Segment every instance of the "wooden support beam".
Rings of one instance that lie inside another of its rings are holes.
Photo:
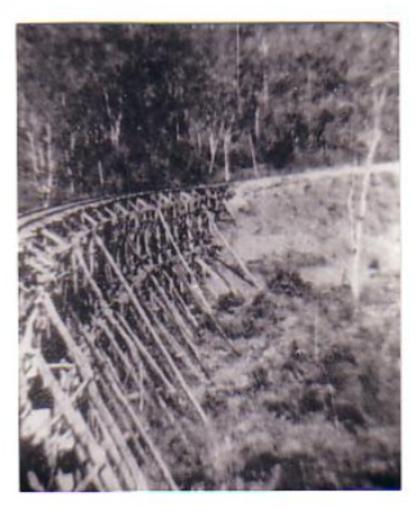
[[[121,434],[122,441],[126,442],[128,438],[133,439],[138,453],[145,457],[145,450],[137,442],[137,433],[132,429],[133,425],[127,417],[126,413],[121,403],[112,392],[111,384],[118,384],[122,386],[121,382],[114,368],[110,363],[109,357],[106,356],[96,348],[94,337],[87,333],[84,334],[86,340],[90,346],[92,352],[95,356],[97,362],[101,368],[101,372],[97,377],[98,384],[102,382],[102,388],[106,397],[106,401],[115,413],[114,418]],[[135,465],[137,468],[137,462],[135,457],[134,458]],[[121,387],[121,392],[125,389]],[[129,450],[131,455],[132,451],[133,450]]]
[[[179,435],[186,448],[186,449],[190,449],[191,445],[189,441],[185,430],[181,425],[177,417],[173,414],[163,398],[157,395],[157,401],[160,407],[176,431]]]
[[[79,289],[78,278],[78,269],[76,259],[76,255],[74,247],[70,254],[70,258],[71,270],[72,278],[73,292],[77,294]]]
[[[195,329],[199,329],[199,323],[191,311],[190,307],[188,306],[174,283],[174,279],[165,271],[163,271],[163,275],[172,285],[172,293],[175,299],[179,304],[184,312],[185,315],[188,320]]]
[[[193,271],[192,271],[175,241],[165,220],[160,210],[158,210],[158,215],[167,233],[168,238],[171,242],[182,265],[186,273],[191,276],[194,284],[190,284],[188,280],[181,274],[180,278],[182,279],[192,295],[196,300],[201,309],[211,320],[216,329],[224,340],[227,342],[235,354],[239,355],[239,353],[234,346],[232,341],[227,337],[214,315],[211,307],[204,295],[196,278]]]
[[[125,341],[129,348],[133,348],[133,343],[137,343],[136,346],[140,354],[148,364],[152,370],[165,386],[172,395],[176,391],[173,385],[166,376],[147,349],[141,342],[139,338],[131,339],[120,323],[116,320],[100,289],[90,274],[83,257],[79,251],[77,255],[82,270],[85,274],[90,285],[97,297],[103,307],[103,314],[109,322],[117,331]]]
[[[218,283],[218,284],[222,284],[224,291],[222,294],[230,293],[235,294],[232,289],[228,284],[226,280],[222,280],[220,276],[200,257],[196,257],[196,261],[200,266],[204,272],[205,273],[214,278],[215,278]],[[218,297],[217,293],[215,293],[215,297],[217,298]]]
[[[242,296],[242,294],[235,286],[219,269],[217,265],[217,257],[214,261],[211,266],[208,267],[213,271],[214,274],[218,276],[221,281],[223,282],[230,293],[236,296]],[[250,285],[253,287],[253,284]]]
[[[54,242],[57,247],[57,253],[60,253],[65,251],[68,250],[69,246],[69,241],[56,234],[50,230],[46,228],[42,228],[42,235],[53,242]]]
[[[63,392],[40,352],[36,354],[37,366],[42,378],[44,386],[50,389],[55,400],[54,407],[61,412],[66,419],[71,429],[75,436],[87,450],[94,465],[105,466],[109,469],[109,476],[104,477],[100,481],[98,476],[92,476],[92,480],[99,490],[121,490],[121,484],[114,472],[108,463],[105,451],[96,441],[93,437],[88,426],[81,415],[72,405],[67,395]]]
[[[74,340],[71,334],[61,319],[50,296],[46,293],[43,299],[44,306],[51,321],[64,341],[69,352],[81,373],[85,382],[83,386],[88,388],[90,399],[100,414],[102,428],[108,443],[108,449],[117,461],[120,469],[128,488],[141,489],[147,489],[147,483],[143,474],[131,457],[128,448],[122,444],[124,440],[114,420],[113,420],[101,398],[100,394],[94,381],[94,374],[92,369],[86,360],[86,356],[82,352]],[[77,394],[76,393],[71,401],[73,403]]]
[[[161,455],[160,452],[148,434],[148,432],[143,425],[140,415],[134,410],[125,396],[115,384],[110,380],[109,385],[119,402],[123,405],[126,412],[141,438],[142,438],[148,447],[153,457],[157,463],[165,479],[170,487],[174,490],[178,489],[176,484],[168,467]]]
[[[255,288],[255,284],[245,275],[241,269],[237,267],[233,264],[227,262],[218,255],[217,255],[213,258],[226,269],[228,270],[234,275],[238,277],[247,284],[253,288]]]
[[[221,241],[225,247],[233,257],[243,273],[248,279],[259,291],[262,287],[248,269],[242,260],[237,254],[229,243],[225,237],[218,228],[213,218],[208,213],[208,217],[212,230]]]
[[[121,328],[124,332],[125,336],[124,337],[125,341],[131,340],[141,347],[143,350],[145,347],[141,342],[138,336],[130,326],[123,316],[117,313],[115,316],[117,323],[119,323]],[[151,360],[152,358],[154,363],[155,361],[157,368],[150,366],[151,370],[156,376],[156,373],[158,377],[165,386],[167,390],[170,395],[177,395],[177,390],[173,383],[168,379],[166,374],[159,363],[156,363],[156,361],[148,351],[147,352]],[[144,361],[150,365],[151,363],[148,359]]]
[[[173,335],[167,329],[157,316],[150,314],[151,319],[171,347],[172,345],[177,355],[187,366],[194,375],[201,378],[205,378],[200,366],[200,369],[194,364],[186,351]],[[154,299],[159,307],[167,314],[168,312],[163,302],[155,294]]]
[[[86,220],[90,225],[93,229],[96,229],[99,224],[99,222],[98,221],[93,219],[87,212],[83,211],[82,211],[81,215],[82,219]]]
[[[181,313],[178,310],[174,302],[169,299],[165,291],[160,285],[155,276],[151,273],[150,279],[165,305],[165,310],[168,312],[179,328],[184,337],[186,343],[196,359],[199,362],[200,366],[205,374],[207,373],[203,368],[198,354],[193,341],[193,335],[191,331],[184,320]],[[131,251],[137,259],[141,259],[135,248],[130,244],[129,246]]]
[[[114,272],[125,289],[136,311],[152,336],[157,346],[166,360],[170,368],[173,372],[183,390],[197,411],[204,424],[208,425],[209,422],[207,417],[201,407],[198,403],[189,387],[185,381],[182,375],[165,346],[162,342],[154,327],[145,311],[141,305],[133,290],[118,267],[111,255],[106,248],[101,239],[97,235],[97,243],[107,259]]]
[[[138,371],[136,368],[136,359],[132,358],[131,361],[129,357],[125,352],[123,352],[115,337],[113,331],[109,327],[106,320],[99,319],[97,323],[98,326],[103,332],[105,334],[113,349],[124,366],[124,369],[129,375],[134,382],[138,382]],[[141,363],[141,357],[138,362]],[[130,352],[130,356],[132,355]]]
[[[190,329],[183,318],[182,314],[179,311],[174,301],[171,301],[165,291],[160,285],[156,277],[152,275],[150,278],[155,288],[163,302],[166,310],[171,316],[180,330],[183,335],[187,345],[189,349],[197,360],[200,361],[200,358],[196,347],[193,341],[194,336]]]
[[[192,269],[188,264],[185,258],[176,242],[173,237],[169,227],[166,222],[160,210],[159,209],[158,214],[167,234],[167,236],[171,243],[184,270],[187,275],[187,277],[191,277],[193,284],[190,284],[188,280],[183,280],[191,293],[198,301],[200,308],[206,312],[206,314],[212,317],[212,310],[210,305],[204,295]]]

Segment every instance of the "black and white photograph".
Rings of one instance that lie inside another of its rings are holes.
[[[16,24],[19,374],[19,488],[21,492],[192,491],[393,491],[401,490],[400,297],[400,25],[392,21],[322,22],[66,22],[20,23]]]

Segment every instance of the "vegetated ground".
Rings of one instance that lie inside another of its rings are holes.
[[[197,462],[177,466],[174,475],[181,487],[189,489],[394,489],[400,487],[400,337],[399,180],[397,163],[373,167],[368,199],[368,213],[364,228],[361,274],[362,288],[359,308],[355,308],[349,284],[352,261],[352,250],[349,217],[349,196],[352,181],[357,197],[360,191],[361,175],[353,176],[350,169],[328,170],[280,178],[271,177],[239,184],[229,206],[236,221],[223,227],[225,235],[261,285],[260,290],[250,287],[231,272],[230,279],[236,291],[220,294],[216,309],[218,321],[233,343],[237,355],[209,324],[201,335],[200,353],[211,377],[210,384],[197,384],[195,392],[212,421],[214,433],[208,436]],[[222,287],[215,282],[208,287]]]

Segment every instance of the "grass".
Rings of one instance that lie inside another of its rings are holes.
[[[394,173],[372,175],[362,260],[362,293],[359,305],[355,307],[347,275],[352,258],[348,237],[347,195],[350,177],[337,175],[313,182],[304,178],[276,188],[264,178],[264,187],[258,187],[258,181],[241,186],[241,197],[233,200],[237,226],[226,230],[232,244],[264,286],[263,291],[251,293],[246,285],[238,296],[230,294],[219,299],[217,313],[219,321],[241,355],[233,356],[209,326],[202,337],[201,351],[212,378],[211,386],[198,389],[203,406],[213,421],[217,437],[202,450],[200,475],[194,470],[179,470],[179,478],[191,489],[398,489],[400,485],[399,282],[399,206],[398,181]],[[185,482],[185,475],[200,477]]]

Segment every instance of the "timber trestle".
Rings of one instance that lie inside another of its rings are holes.
[[[205,277],[215,272],[212,264],[224,242],[217,235],[217,220],[227,216],[226,200],[230,193],[225,185],[191,190],[136,194],[83,202],[28,215],[19,219],[20,432],[21,446],[21,473],[32,490],[126,490],[179,487],[173,472],[177,464],[175,455],[188,455],[195,439],[212,430],[207,416],[191,390],[191,383],[209,380],[197,343],[197,331],[204,319],[213,324],[220,335],[224,335],[212,313],[210,293],[205,284]]]

